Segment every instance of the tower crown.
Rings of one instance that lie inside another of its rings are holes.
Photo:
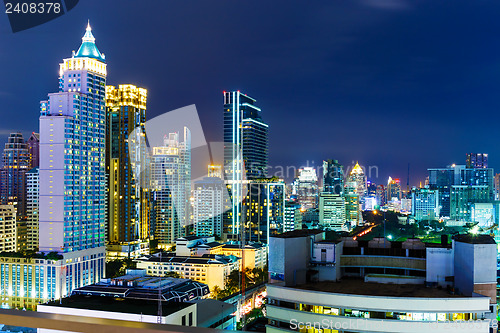
[[[355,174],[362,174],[364,173],[362,168],[360,166],[358,162],[357,162],[353,169],[352,169],[350,174],[352,175]]]
[[[95,39],[92,32],[89,21],[85,33],[82,39],[82,43],[80,47],[77,52],[73,54],[73,58],[93,58],[105,62],[105,58],[104,54],[101,54],[97,47],[95,43]]]

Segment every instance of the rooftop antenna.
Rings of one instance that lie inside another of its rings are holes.
[[[407,196],[409,192],[409,190],[410,186],[409,188],[410,172],[410,163],[408,163],[407,181]]]

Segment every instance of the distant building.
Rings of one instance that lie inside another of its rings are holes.
[[[204,179],[195,182],[193,195],[194,199],[193,216],[194,230],[196,235],[201,236],[215,236],[222,237],[223,231],[223,215],[227,202],[226,188],[222,179],[217,177],[205,177]]]
[[[454,220],[465,221],[471,221],[471,205],[474,203],[485,203],[490,202],[489,190],[488,186],[482,185],[474,186],[456,185],[451,186],[450,203],[450,218]]]
[[[355,192],[358,196],[360,203],[362,203],[365,195],[367,194],[367,182],[366,177],[364,171],[360,166],[358,162],[356,164],[351,171],[348,177],[348,182],[356,183],[355,184]]]
[[[387,203],[395,198],[398,200],[402,199],[401,198],[401,188],[400,179],[396,178],[394,179],[390,177],[389,176],[387,187],[387,195],[386,197]]]
[[[26,216],[26,203],[25,174],[30,168],[30,157],[28,147],[21,133],[11,133],[5,146],[2,157],[2,167],[0,170],[0,204],[4,205],[9,204],[15,206],[17,219],[25,220]]]
[[[471,168],[469,169],[476,168],[488,168],[488,154],[478,153],[467,153],[466,156],[466,168]]]
[[[378,204],[377,202],[377,198],[374,196],[366,196],[364,202],[364,210],[371,211],[375,210],[375,208]]]
[[[222,165],[208,165],[208,177],[214,177],[218,178],[223,179]]]
[[[0,229],[2,234],[0,238],[0,252],[12,252],[17,251],[17,236],[16,215],[16,211],[14,205],[0,205]]]
[[[437,190],[431,190],[427,188],[414,188],[411,193],[412,199],[411,215],[418,221],[439,219],[439,196]]]
[[[298,170],[298,175],[294,181],[292,185],[292,194],[296,196],[297,200],[300,204],[302,209],[307,209],[316,207],[318,202],[318,180],[317,176],[316,171],[313,167],[305,167]]]
[[[495,200],[500,200],[500,173],[497,173],[496,175],[495,173],[494,180],[495,196]]]
[[[377,201],[378,205],[383,206],[387,204],[387,199],[386,201],[387,195],[386,190],[383,184],[378,184],[380,185],[377,185],[376,193]]]
[[[346,215],[346,219],[349,224],[349,227],[354,227],[362,223],[362,215],[361,210],[362,206],[358,192],[358,184],[355,182],[347,182],[344,191],[345,205]]]
[[[347,230],[346,221],[346,205],[344,199],[341,195],[326,192],[322,192],[319,196],[319,225],[327,229],[340,231],[341,230]]]
[[[40,137],[39,133],[37,133],[33,132],[30,137],[27,141],[28,150],[30,158],[30,169],[32,168],[39,167],[39,163],[40,159],[39,153]]]
[[[302,209],[301,204],[294,200],[286,200],[285,203],[284,224],[283,228],[284,232],[291,231],[302,228]]]
[[[26,173],[26,188],[27,210],[27,250],[31,250],[38,251],[39,245],[39,214],[38,216],[39,208],[39,171],[38,167],[32,169]]]
[[[344,175],[343,166],[336,160],[328,159],[330,160],[323,161],[323,192],[344,196]]]
[[[154,147],[151,164],[151,187],[153,199],[153,206],[151,232],[158,243],[159,248],[167,249],[173,245],[176,238],[180,237],[188,220],[188,204],[189,194],[191,189],[190,184],[191,179],[190,172],[191,160],[190,156],[191,152],[191,135],[189,130],[185,126],[183,141],[180,141],[178,133],[171,133],[164,138],[164,146],[160,147]]]
[[[474,223],[478,223],[478,227],[485,229],[491,228],[496,225],[498,225],[498,220],[500,204],[498,203],[471,203],[470,215],[471,215],[470,221]]]

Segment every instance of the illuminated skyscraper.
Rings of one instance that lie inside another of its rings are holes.
[[[104,278],[105,266],[105,211],[106,207],[105,192],[105,96],[106,64],[103,56],[96,47],[90,26],[88,25],[80,47],[70,58],[64,59],[59,68],[59,92],[48,94],[49,99],[40,103],[40,121],[39,250],[46,253],[35,258],[3,257],[0,285],[0,292],[2,299],[2,307],[14,307],[34,309],[37,304],[69,295],[74,289],[97,282]]]
[[[28,148],[30,159],[30,169],[34,168],[39,166],[39,151],[40,137],[39,133],[37,133],[33,132],[30,137],[27,141]]]
[[[194,229],[197,236],[222,236],[222,230],[223,214],[225,206],[225,197],[226,189],[223,180],[218,177],[206,177],[202,180],[196,181],[194,185],[194,208],[193,217]]]
[[[2,158],[3,166],[0,170],[0,204],[10,204],[16,207],[17,220],[25,220],[26,216],[26,200],[25,179],[25,175],[29,168],[30,160],[28,147],[21,133],[11,133],[5,146]]]
[[[349,227],[353,228],[358,225],[361,224],[362,220],[360,198],[357,191],[358,189],[358,184],[354,181],[348,181],[346,184],[344,197],[345,201],[345,209],[346,213],[345,215],[346,219],[349,223]]]
[[[383,206],[387,203],[386,196],[386,190],[383,184],[379,184],[378,186],[377,184],[376,192],[377,204],[381,206]]]
[[[304,210],[317,207],[318,197],[318,180],[317,176],[316,171],[313,167],[305,167],[298,170],[298,175],[293,183],[292,188],[293,195],[297,197],[298,204],[299,202],[302,210]]]
[[[38,241],[39,233],[39,171],[38,167],[32,169],[26,173],[26,188],[27,210],[27,249],[30,250],[38,251],[39,245],[39,239]]]
[[[145,129],[147,90],[130,84],[115,86],[106,86],[106,170],[108,187],[107,206],[107,230],[108,252],[115,254],[124,253],[127,257],[141,255],[141,249],[146,249],[149,235],[149,219],[150,205],[148,183],[147,160],[147,153]],[[141,179],[136,179],[136,175]]]
[[[327,192],[322,192],[319,196],[319,224],[325,228],[329,230],[334,230],[338,231],[343,230],[347,230],[346,219],[346,207],[344,198],[340,195]]]
[[[466,168],[488,168],[488,154],[478,153],[467,153],[466,156]]]
[[[191,161],[190,157],[191,141],[191,135],[189,129],[185,127],[183,141],[179,141],[179,133],[171,133],[165,136],[163,147],[154,147],[151,159],[151,187],[153,199],[152,225],[151,227],[154,237],[158,242],[158,248],[168,249],[175,244],[175,239],[184,234],[182,229],[186,224],[188,212],[188,202],[190,190],[190,173]]]
[[[242,209],[244,179],[252,179],[263,178],[267,176],[268,153],[268,125],[262,120],[261,111],[255,104],[256,100],[247,95],[237,91],[224,92],[224,172],[232,202],[232,208],[225,214],[224,221],[224,232],[235,235],[240,233]]]
[[[387,195],[386,200],[390,202],[393,198],[397,198],[397,200],[401,200],[401,190],[400,179],[393,179],[389,177],[387,188]]]
[[[330,160],[323,161],[323,192],[341,195],[342,197],[344,194],[344,175],[343,166],[336,160],[328,159]]]
[[[366,195],[367,191],[367,183],[364,171],[363,170],[360,166],[358,162],[356,164],[349,174],[348,181],[356,184],[355,187],[355,191],[358,195],[360,202],[362,202],[363,197]]]

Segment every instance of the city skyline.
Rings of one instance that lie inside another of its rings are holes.
[[[271,128],[269,140],[270,164],[301,166],[312,160],[317,166],[327,159],[337,159],[346,167],[359,160],[360,165],[378,165],[379,176],[374,183],[385,183],[389,175],[406,182],[407,167],[410,162],[410,183],[415,186],[426,177],[428,168],[444,167],[453,163],[465,165],[465,154],[472,152],[488,153],[490,166],[499,170],[499,162],[492,137],[496,115],[487,111],[499,108],[494,96],[496,84],[495,32],[498,24],[492,18],[499,5],[489,1],[480,5],[457,1],[446,21],[441,18],[451,10],[446,5],[427,2],[415,4],[404,1],[363,1],[346,4],[312,5],[305,10],[287,7],[275,21],[274,11],[282,9],[282,3],[252,5],[231,3],[199,4],[190,12],[197,26],[178,20],[172,12],[183,13],[189,9],[179,2],[154,11],[157,3],[145,2],[141,11],[134,12],[138,17],[154,15],[142,26],[125,20],[135,6],[122,6],[119,10],[110,4],[99,4],[100,12],[95,12],[95,2],[89,1],[59,19],[28,31],[16,34],[7,33],[7,20],[0,21],[0,40],[16,52],[0,53],[5,63],[19,64],[5,69],[6,77],[23,77],[37,73],[33,80],[16,79],[0,84],[1,98],[6,115],[14,109],[28,116],[22,118],[8,117],[0,129],[0,145],[11,131],[21,130],[26,138],[36,129],[37,102],[48,88],[54,90],[54,61],[78,46],[71,37],[78,33],[82,23],[90,19],[99,39],[113,60],[109,75],[109,84],[130,83],[145,87],[150,92],[148,118],[193,103],[197,105],[202,123],[210,141],[222,141],[222,118],[219,113],[223,90],[238,89],[256,97]],[[260,16],[262,22],[240,27],[232,22],[238,19],[237,11]],[[466,120],[467,113],[479,111],[492,115],[491,122],[474,124]],[[128,40],[141,40],[141,48],[129,50]],[[161,26],[156,16],[165,12],[168,24]],[[335,115],[335,124],[316,120],[329,116]],[[301,134],[302,140],[289,141],[289,133]],[[18,100],[21,89],[29,92],[26,99]],[[38,52],[36,65],[28,60],[34,52]],[[337,19],[343,15],[353,18],[347,23]],[[234,28],[230,31],[224,30],[224,19]],[[245,42],[249,37],[256,44],[250,49]],[[230,52],[223,52],[222,45],[232,45]],[[54,45],[46,51],[39,52],[43,45]],[[427,24],[421,30],[419,24],[423,19]],[[161,38],[165,43],[156,43],[155,38]],[[326,18],[323,11],[333,13]],[[476,135],[461,135],[473,131]],[[470,24],[462,24],[466,17]]]

